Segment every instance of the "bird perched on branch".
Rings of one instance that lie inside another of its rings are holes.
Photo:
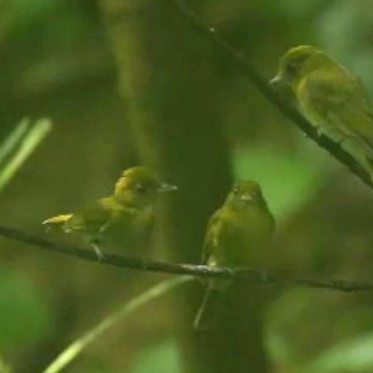
[[[259,266],[265,263],[270,254],[269,247],[271,243],[275,222],[264,198],[259,184],[253,181],[243,181],[236,184],[231,191],[222,207],[217,210],[209,220],[203,246],[202,263],[210,266],[229,267]],[[215,324],[218,311],[224,299],[222,295],[230,283],[225,280],[212,279],[208,281],[206,292],[200,308],[195,319],[194,325],[197,330],[208,329]]]
[[[277,75],[269,82],[274,88],[289,87],[294,95],[298,109],[317,129],[319,133],[323,133],[339,143],[367,170],[373,179],[373,115],[368,96],[360,80],[322,51],[311,46],[299,46],[289,50],[280,60]]]
[[[140,245],[146,245],[153,223],[154,217],[153,206],[159,193],[177,190],[176,186],[162,182],[158,176],[146,167],[137,166],[125,170],[115,185],[114,191],[112,195],[100,199],[84,209],[75,213],[60,215],[45,220],[43,224],[50,228],[57,228],[66,233],[75,232],[83,234],[92,245],[99,259],[103,257],[99,246],[123,248],[133,250]]]

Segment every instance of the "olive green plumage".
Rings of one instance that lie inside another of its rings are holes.
[[[322,51],[311,46],[299,46],[291,49],[280,59],[278,73],[270,82],[274,87],[289,86],[293,93],[299,110],[318,130],[340,143],[349,152],[373,175],[373,116],[368,95],[360,81],[345,68],[332,59]]]
[[[153,206],[160,192],[175,190],[176,187],[162,182],[159,177],[147,168],[138,166],[125,170],[115,185],[113,195],[100,199],[84,209],[75,213],[60,215],[46,220],[42,223],[50,228],[56,227],[67,233],[76,232],[84,235],[94,247],[98,255],[102,256],[98,246],[121,248],[135,250],[140,245],[145,245],[151,232],[154,218]]]
[[[208,224],[203,247],[202,263],[211,266],[244,267],[259,267],[266,264],[271,253],[269,247],[271,243],[275,222],[263,196],[259,184],[253,181],[244,181],[235,185],[221,208],[212,215]],[[227,282],[220,280],[209,280],[205,297],[194,323],[196,329],[205,329],[213,325],[216,314],[214,308],[219,307],[220,293],[227,287]]]

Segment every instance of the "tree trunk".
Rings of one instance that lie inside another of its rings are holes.
[[[179,190],[170,205],[165,208],[162,221],[162,242],[168,249],[168,258],[185,262],[199,262],[201,246],[208,216],[221,204],[231,182],[228,150],[223,131],[222,115],[220,111],[219,82],[213,62],[213,51],[207,41],[193,31],[174,9],[171,1],[137,0],[100,0],[118,65],[120,91],[126,106],[126,116],[124,120],[131,125],[139,157],[142,163],[151,165],[169,180],[179,185]],[[185,373],[250,372],[261,373],[266,371],[265,357],[262,346],[262,332],[255,315],[249,323],[246,315],[254,316],[255,312],[247,309],[245,299],[240,300],[240,307],[233,308],[231,316],[221,329],[201,336],[193,330],[193,318],[202,296],[195,286],[191,291],[180,293],[177,308],[183,325],[180,332],[185,359]]]

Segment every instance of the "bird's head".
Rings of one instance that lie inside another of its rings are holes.
[[[315,70],[328,65],[333,61],[322,51],[312,46],[302,45],[297,47],[292,48],[283,55],[280,60],[278,71],[275,77],[270,81],[270,85],[274,88],[284,85],[288,85],[294,88],[300,80],[307,74]]]
[[[264,205],[265,207],[265,201],[263,197],[260,185],[254,181],[242,181],[235,184],[232,189],[227,198],[226,203],[227,204],[235,208],[244,208],[248,206],[257,205],[259,206]]]
[[[139,207],[148,205],[152,203],[156,200],[156,197],[159,193],[177,190],[175,185],[168,184],[162,181],[157,174],[156,174],[148,168],[143,166],[137,166],[125,170],[115,185],[114,196],[118,202],[126,205],[137,206]]]

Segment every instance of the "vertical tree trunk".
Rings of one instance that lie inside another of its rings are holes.
[[[197,262],[200,256],[201,246],[207,218],[221,202],[230,185],[230,172],[228,152],[224,137],[222,119],[220,111],[219,83],[214,70],[213,55],[210,45],[192,30],[173,8],[169,1],[139,0],[100,0],[118,64],[120,90],[126,106],[126,116],[123,120],[131,124],[140,159],[143,163],[152,165],[180,187],[173,204],[166,209],[163,220],[165,243],[169,250],[169,256],[176,260]],[[260,326],[255,318],[253,323],[247,323],[246,301],[242,300],[242,306],[235,309],[232,316],[225,326],[212,334],[200,335],[194,332],[192,325],[194,313],[197,309],[196,287],[189,294],[183,293],[178,306],[183,320],[182,337],[185,354],[185,373],[250,372],[261,373],[266,371]]]

